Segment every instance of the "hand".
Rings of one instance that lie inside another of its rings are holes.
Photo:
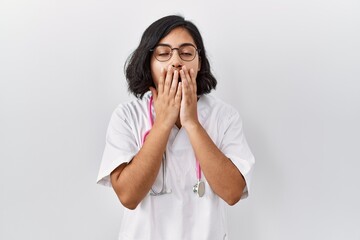
[[[198,119],[197,110],[197,99],[198,101],[197,93],[197,89],[196,78],[194,70],[192,68],[189,72],[184,65],[181,71],[180,69],[180,74],[182,81],[182,96],[180,112],[180,121],[182,126],[186,128],[199,123]]]
[[[154,107],[156,115],[155,119],[154,124],[159,123],[163,126],[167,128],[172,128],[177,120],[179,116],[180,108],[181,104],[182,84],[178,83],[179,75],[179,71],[173,69],[170,65],[166,72],[164,68],[161,69],[161,75],[158,81],[157,89],[150,87],[153,96],[154,102]]]

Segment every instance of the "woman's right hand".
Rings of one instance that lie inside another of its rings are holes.
[[[163,67],[161,70],[161,75],[158,80],[157,89],[150,87],[152,94],[154,102],[154,107],[156,116],[155,118],[154,125],[159,123],[164,127],[168,128],[172,128],[175,124],[179,117],[180,108],[181,102],[181,90],[182,92],[181,82],[178,81],[179,77],[179,71],[172,68],[170,65],[166,71]]]

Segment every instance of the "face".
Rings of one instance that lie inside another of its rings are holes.
[[[152,77],[154,82],[156,86],[161,75],[161,70],[163,67],[166,71],[170,65],[179,70],[185,65],[187,70],[193,69],[196,75],[200,69],[200,58],[197,52],[194,59],[190,61],[185,61],[181,59],[179,55],[179,51],[173,49],[173,54],[169,60],[162,62],[158,61],[155,57],[153,52],[150,63]],[[174,29],[167,35],[159,41],[158,45],[161,44],[168,45],[172,48],[178,48],[190,44],[197,47],[192,37],[188,31],[185,28],[179,27]]]

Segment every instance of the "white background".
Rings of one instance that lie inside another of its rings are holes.
[[[95,184],[104,145],[106,128],[112,112],[120,102],[130,100],[123,72],[124,61],[138,44],[142,33],[148,25],[162,16],[180,13],[197,24],[203,36],[213,70],[218,80],[216,95],[237,108],[243,117],[246,135],[257,161],[252,184],[252,194],[249,199],[229,208],[229,236],[234,240],[276,240],[333,239],[360,240],[360,202],[360,140],[360,2],[356,0],[269,0],[209,2],[204,0],[160,1],[66,0],[62,1],[40,0],[27,1],[1,0],[0,7],[0,240],[31,239],[37,240],[60,239],[80,240],[117,239],[122,210],[113,190]]]

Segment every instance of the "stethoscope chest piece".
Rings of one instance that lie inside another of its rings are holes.
[[[205,192],[205,184],[204,182],[200,180],[201,181],[196,182],[198,183],[194,185],[193,188],[193,192],[197,194],[199,197],[203,197]]]

